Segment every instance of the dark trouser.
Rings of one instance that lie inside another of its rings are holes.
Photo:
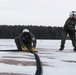
[[[16,45],[18,50],[22,50],[19,40],[18,36],[17,38],[16,36],[15,41]]]
[[[64,46],[67,36],[68,33],[72,42],[73,47],[76,47],[76,43],[75,32],[69,31],[67,31],[63,29],[62,35],[61,46],[63,49],[64,47]]]
[[[18,50],[22,50],[22,47],[24,46],[21,45],[18,37],[16,37],[15,40],[16,45],[18,49]],[[32,42],[28,42],[27,44],[24,40],[23,44],[24,42],[26,48],[27,47],[29,49],[33,48],[32,47]]]

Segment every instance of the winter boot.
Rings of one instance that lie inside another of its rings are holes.
[[[76,46],[73,50],[76,52]]]
[[[20,51],[22,51],[22,48],[16,48]]]
[[[60,51],[64,50],[64,47],[60,47],[59,51],[60,49]]]

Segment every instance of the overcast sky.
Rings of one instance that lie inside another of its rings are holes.
[[[66,20],[69,16],[69,12],[73,11],[74,9],[76,12],[76,0],[0,0],[0,24],[19,25],[35,25],[50,26],[61,26],[59,27],[63,26]]]

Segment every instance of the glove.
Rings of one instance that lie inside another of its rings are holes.
[[[26,47],[22,48],[24,51],[28,51],[28,49],[29,48]]]
[[[35,47],[33,47],[30,49],[34,52],[35,51]]]

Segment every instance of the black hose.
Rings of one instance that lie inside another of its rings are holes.
[[[35,52],[29,51],[34,54],[36,60],[36,64],[37,68],[35,75],[42,75],[42,70],[43,72],[42,68],[42,64],[39,57],[36,53],[37,52]]]
[[[39,57],[36,53],[37,52],[31,52],[33,51],[29,50],[30,53],[34,54],[36,61],[36,65],[37,69],[35,75],[42,75],[43,70],[42,69],[42,64]],[[0,50],[1,51],[10,51],[14,52],[15,51],[19,51],[19,50]],[[21,51],[23,50],[20,50],[20,52]]]

